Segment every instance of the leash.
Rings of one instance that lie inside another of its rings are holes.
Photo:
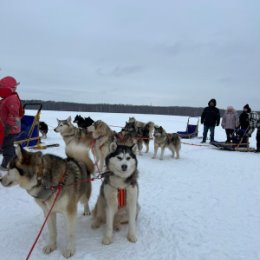
[[[44,228],[51,213],[61,193],[62,189],[62,184],[60,184],[56,186],[57,192],[57,193],[54,200],[48,213],[46,217],[45,218],[44,222],[41,227],[39,232],[38,233],[36,238],[26,258],[26,260],[28,260],[29,259],[37,243]]]
[[[108,125],[111,127],[121,128],[121,129],[125,127],[113,125]]]
[[[203,145],[201,144],[197,144],[184,142],[180,142],[183,144],[188,145],[202,147],[206,147],[211,145],[208,144]]]

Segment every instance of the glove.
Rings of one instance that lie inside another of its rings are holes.
[[[4,128],[4,135],[6,136],[10,134],[11,127],[10,126],[6,124]]]

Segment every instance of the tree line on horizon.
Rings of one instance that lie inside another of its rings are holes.
[[[43,110],[71,111],[84,112],[97,112],[110,113],[147,114],[172,115],[186,116],[195,117],[199,117],[201,114],[204,108],[200,107],[172,106],[162,106],[140,105],[118,104],[90,104],[67,102],[46,101],[38,100],[22,100],[22,104],[26,104],[26,109],[35,109],[36,106],[33,104],[41,104]],[[221,116],[224,111],[220,108]]]

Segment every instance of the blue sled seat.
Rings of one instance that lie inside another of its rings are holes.
[[[25,114],[21,120],[21,131],[19,135],[17,136],[16,141],[17,144],[21,144],[23,147],[28,146],[34,146],[39,143],[40,139],[39,134],[39,126],[37,122],[35,125],[35,116],[26,115]]]

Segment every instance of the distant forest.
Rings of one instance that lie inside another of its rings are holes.
[[[45,110],[69,111],[86,112],[122,113],[135,114],[148,114],[169,115],[173,115],[186,116],[197,117],[201,115],[203,108],[190,107],[170,106],[159,106],[137,105],[111,104],[89,104],[66,102],[45,101],[39,100],[23,100],[22,103],[26,105],[26,109],[34,109],[38,107],[33,104],[42,104],[42,109]],[[222,115],[223,111],[220,109]]]

